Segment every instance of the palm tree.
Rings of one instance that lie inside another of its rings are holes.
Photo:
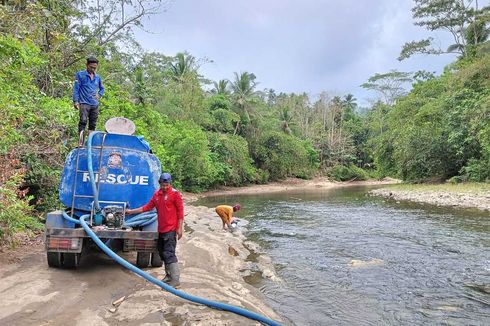
[[[195,58],[191,55],[187,53],[178,53],[175,58],[175,62],[170,62],[170,70],[174,79],[178,81],[182,81],[188,74],[196,72],[197,68],[196,62]]]
[[[255,81],[256,77],[253,73],[243,72],[239,74],[236,71],[234,74],[235,77],[233,82],[231,82],[231,88],[233,92],[234,97],[237,102],[238,106],[245,114],[249,123],[251,122],[248,104],[249,104],[250,100],[256,95],[255,87],[259,84]]]
[[[226,95],[230,93],[230,91],[228,87],[229,83],[229,81],[227,80],[220,80],[217,82],[213,82],[214,87],[215,88],[210,91],[215,94],[219,94]]]

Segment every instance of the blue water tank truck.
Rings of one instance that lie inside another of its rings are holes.
[[[45,228],[45,242],[49,267],[76,268],[79,264],[83,248],[98,247],[117,262],[143,278],[169,292],[189,301],[221,310],[235,313],[271,326],[280,326],[281,324],[257,313],[235,306],[194,296],[176,289],[139,269],[151,266],[160,268],[163,264],[156,249],[156,245],[158,237],[156,212],[143,213],[136,216],[125,216],[126,207],[139,207],[147,203],[159,186],[158,181],[161,171],[161,163],[151,152],[148,144],[140,137],[132,136],[135,124],[124,118],[111,118],[105,125],[107,133],[93,132],[88,138],[86,146],[81,145],[69,153],[64,166],[59,189],[59,198],[66,209],[48,213]],[[136,267],[115,254],[117,250],[137,252]],[[133,126],[128,129],[128,124]]]
[[[150,212],[134,216],[125,216],[126,207],[136,208],[146,204],[159,186],[158,179],[161,173],[161,165],[157,157],[152,154],[148,143],[139,137],[128,134],[94,132],[88,138],[86,145],[82,145],[70,152],[66,159],[59,188],[59,199],[67,209],[48,212],[45,227],[45,245],[47,253],[47,262],[50,267],[76,268],[79,264],[82,253],[92,247],[93,243],[78,222],[81,216],[89,215],[88,221],[96,235],[113,250],[127,252],[136,251],[136,265],[141,268],[163,266],[156,247],[158,237],[156,212]]]

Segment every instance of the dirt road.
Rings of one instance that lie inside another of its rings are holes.
[[[41,243],[0,256],[0,325],[150,325],[258,325],[258,323],[232,313],[216,310],[181,299],[161,289],[128,271],[101,253],[91,253],[82,257],[81,264],[77,270],[64,270],[49,268],[46,261],[46,255]],[[251,268],[245,260],[251,252],[244,245],[245,238],[240,234],[225,233],[220,230],[221,224],[209,208],[187,206],[185,235],[179,243],[177,252],[182,271],[181,281],[182,285],[181,290],[190,294],[242,307],[280,321],[280,318],[262,302],[263,298],[259,290],[243,282],[243,275]],[[164,278],[164,268],[148,268],[147,271],[157,278]],[[127,254],[122,257],[134,263],[134,256]],[[125,299],[116,307],[111,303],[123,297]],[[265,265],[261,267],[269,273],[271,269]]]

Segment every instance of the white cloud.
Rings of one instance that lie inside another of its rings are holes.
[[[442,56],[419,57],[400,62],[396,60],[403,44],[408,41],[420,39],[428,35],[424,30],[413,25],[411,14],[412,1],[400,0],[342,0],[274,0],[266,1],[256,0],[242,1],[211,0],[203,1],[180,0],[173,2],[166,12],[151,20],[145,27],[157,34],[136,33],[137,37],[145,49],[171,55],[178,52],[187,51],[196,57],[207,57],[215,62],[201,67],[201,73],[212,80],[231,79],[234,72],[248,71],[256,74],[261,88],[272,88],[279,92],[307,92],[314,95],[324,90],[340,94],[353,93],[362,102],[367,95],[360,85],[377,72],[386,72],[392,69],[410,71],[423,69],[438,71],[454,58]]]

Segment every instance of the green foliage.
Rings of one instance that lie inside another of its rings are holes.
[[[337,165],[331,168],[328,172],[328,176],[337,181],[342,181],[365,180],[368,178],[368,174],[364,170],[352,164],[347,166],[343,165]]]
[[[240,121],[240,116],[236,113],[232,111],[232,102],[226,94],[221,93],[217,93],[217,94],[210,96],[205,100],[204,105],[209,113],[210,111],[211,121],[212,121],[207,127],[207,129],[220,132],[227,133],[234,133]]]
[[[29,203],[29,201],[33,199],[32,196],[22,197],[18,197],[18,189],[22,182],[22,175],[16,174],[0,185],[0,205],[3,209],[0,209],[0,243],[5,243],[15,244],[13,236],[16,232],[28,230],[38,230],[42,228],[42,225],[39,220],[35,217],[35,213]]]
[[[469,180],[467,181],[480,182],[490,182],[490,155],[487,155],[487,157],[483,159],[478,160],[473,158],[469,160],[465,166],[460,171],[463,177],[460,176],[464,181]]]
[[[57,189],[59,181],[59,171],[67,151],[67,144],[72,134],[67,126],[73,124],[75,120],[75,112],[66,101],[53,99],[45,96],[35,87],[31,71],[37,71],[45,62],[39,50],[29,42],[21,42],[10,37],[0,37],[0,60],[5,63],[0,68],[0,119],[5,122],[0,129],[0,154],[5,155],[9,153],[16,159],[20,159],[28,168],[21,186],[30,188],[29,194],[35,196],[35,200],[32,201],[38,209],[52,208],[57,206]]]
[[[217,184],[218,176],[220,169],[213,164],[212,156],[209,150],[209,144],[205,133],[197,126],[184,122],[180,122],[171,126],[167,125],[165,128],[165,135],[163,135],[163,144],[166,148],[166,157],[159,157],[162,162],[163,169],[171,172],[177,182],[186,190],[195,192],[204,190],[216,184]]]
[[[416,19],[415,25],[423,27],[429,31],[435,31],[442,30],[450,33],[455,43],[448,46],[446,50],[434,47],[434,38],[430,37],[420,41],[412,41],[405,44],[398,59],[401,61],[417,53],[426,54],[459,53],[464,57],[475,52],[470,49],[486,40],[489,34],[489,30],[486,26],[489,20],[490,7],[486,6],[479,8],[478,3],[471,0],[415,0],[415,5],[412,9],[414,19]]]
[[[489,155],[490,132],[488,127],[490,122],[490,86],[488,80],[490,76],[490,57],[488,56],[458,62],[448,69],[441,77],[418,82],[410,94],[400,100],[384,114],[385,129],[373,138],[375,161],[381,172],[397,176],[408,181],[422,181],[443,180],[464,173],[469,180],[484,181],[489,177],[485,172]]]
[[[38,119],[35,113],[25,109],[26,106],[33,106],[34,102],[32,95],[38,93],[37,89],[32,85],[32,75],[29,71],[37,69],[43,62],[39,50],[32,43],[28,42],[23,43],[11,37],[0,37],[0,61],[3,63],[0,66],[0,119],[2,123],[0,127],[0,154],[4,154],[11,151],[14,145],[23,142],[24,136],[20,130],[24,125],[33,123]]]
[[[210,140],[211,151],[217,155],[216,159],[217,163],[221,165],[221,171],[219,174],[221,180],[224,185],[238,186],[255,181],[256,174],[256,170],[253,166],[253,161],[250,157],[248,151],[248,145],[245,139],[239,136],[213,133],[208,133],[208,137]]]
[[[227,133],[233,133],[237,125],[240,121],[240,117],[234,112],[229,110],[221,109],[216,109],[211,112],[211,115],[214,120],[208,128],[217,131]]]
[[[381,74],[377,73],[373,76],[368,79],[368,82],[362,84],[361,87],[370,90],[374,91],[378,93],[381,99],[385,104],[392,105],[396,100],[402,96],[406,95],[406,91],[404,87],[407,84],[413,82],[413,74],[406,72],[400,72],[395,70],[391,70],[390,72]]]
[[[318,167],[318,160],[316,152],[308,142],[303,142],[296,138],[283,133],[275,131],[267,132],[260,136],[259,141],[252,146],[253,156],[259,168],[268,172],[270,180],[279,180],[288,177],[292,177],[311,178]]]

